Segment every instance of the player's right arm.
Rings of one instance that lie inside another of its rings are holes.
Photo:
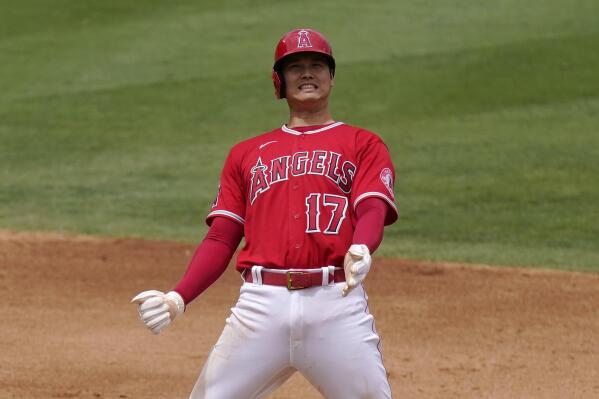
[[[191,302],[217,280],[224,272],[240,242],[243,236],[243,226],[233,220],[223,217],[215,217],[209,230],[205,238],[199,246],[191,260],[186,272],[173,291],[180,293],[186,305]]]
[[[195,252],[184,275],[173,291],[165,293],[156,290],[144,291],[133,298],[132,302],[138,304],[138,310],[142,321],[153,333],[158,334],[168,326],[176,317],[184,312],[185,306],[198,296],[218,279],[226,269],[243,235],[243,226],[236,222],[224,217],[215,217],[206,236]]]
[[[186,305],[199,295],[220,277],[225,270],[243,236],[245,208],[243,182],[240,172],[240,154],[234,148],[228,156],[221,174],[218,194],[206,219],[210,227],[207,235],[197,249],[183,277],[174,290],[166,294],[159,291],[145,291],[133,298],[132,302],[137,303],[140,317],[146,326],[156,335],[169,325],[175,317],[183,313]]]

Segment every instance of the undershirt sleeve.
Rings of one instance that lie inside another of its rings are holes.
[[[192,301],[211,285],[223,274],[227,267],[243,236],[243,226],[230,218],[224,217],[214,217],[213,221],[207,234],[196,250],[183,277],[173,290],[180,294],[186,305]]]
[[[389,208],[384,200],[377,197],[369,197],[358,203],[356,210],[357,219],[352,242],[354,244],[364,244],[369,248],[370,253],[374,253],[381,243],[383,238],[385,219]]]

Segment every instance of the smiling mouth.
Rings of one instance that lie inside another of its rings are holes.
[[[311,83],[307,83],[299,86],[299,89],[302,90],[315,90],[317,87],[317,85]]]

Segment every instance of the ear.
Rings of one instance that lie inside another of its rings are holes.
[[[277,71],[273,69],[272,74],[272,78],[275,90],[275,95],[276,99],[280,99],[285,98],[285,87],[284,82]]]

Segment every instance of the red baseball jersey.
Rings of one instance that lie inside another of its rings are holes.
[[[336,122],[325,126],[298,128],[283,127],[239,143],[231,149],[222,171],[217,197],[206,220],[209,225],[216,216],[231,218],[244,226],[245,244],[237,258],[237,270],[259,265],[270,268],[292,268],[305,269],[332,265],[342,267],[345,254],[351,244],[356,219],[355,208],[364,198],[379,197],[389,205],[385,225],[391,224],[397,220],[397,210],[394,200],[395,171],[386,145],[377,135],[364,129]]]

